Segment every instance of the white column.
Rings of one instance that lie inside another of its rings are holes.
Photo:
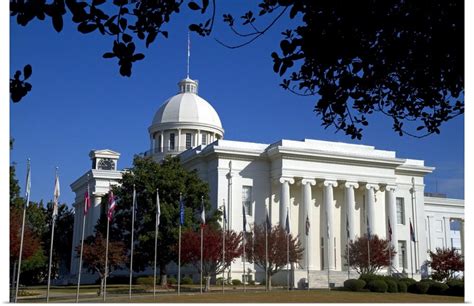
[[[201,133],[199,129],[197,132],[196,146],[200,146],[198,145],[202,144],[201,141]]]
[[[376,223],[375,216],[375,191],[379,189],[378,185],[372,184],[366,184],[366,214],[367,212],[366,223],[368,219],[368,221],[370,226],[371,234],[372,235],[376,234],[375,231],[376,228],[375,223]]]
[[[280,200],[280,226],[285,227],[287,209],[289,209],[290,199],[290,189],[289,184],[293,184],[294,183],[294,179],[293,178],[285,177],[281,177],[279,181],[280,181],[281,185]]]
[[[333,218],[334,202],[333,187],[338,187],[338,182],[330,180],[325,180],[323,184],[324,188],[324,204],[326,212],[326,222],[327,228],[324,232],[325,239],[326,243],[326,256],[327,260],[325,260],[325,269],[335,270],[334,249],[334,233]],[[329,231],[329,239],[327,236],[327,232],[325,231]]]
[[[395,250],[398,251],[398,245],[397,224],[396,209],[395,186],[385,186],[385,197],[388,219],[390,222],[392,233],[392,239],[391,243]],[[397,257],[396,255],[392,261],[392,266],[398,270],[399,268]],[[387,226],[387,233],[388,231],[388,224]]]
[[[160,145],[160,151],[163,152],[164,152],[165,148],[164,150],[164,139],[165,135],[164,131],[161,132]]]
[[[355,205],[355,190],[353,189],[359,188],[359,184],[355,182],[346,182],[344,186],[345,186],[345,194],[346,210],[349,226],[349,240],[354,241],[355,241],[355,212],[356,214]],[[348,221],[343,220],[346,222]]]
[[[314,262],[313,260],[314,256],[311,256],[313,250],[312,243],[313,238],[311,234],[313,227],[318,224],[312,220],[312,209],[311,205],[312,195],[311,186],[314,186],[317,182],[313,179],[301,179],[302,191],[302,204],[303,204],[300,208],[302,212],[300,222],[300,231],[299,236],[303,246],[305,250],[303,254],[303,266],[306,270],[309,266],[309,269],[314,270]],[[310,228],[307,238],[306,235],[306,219],[308,215],[310,222]]]

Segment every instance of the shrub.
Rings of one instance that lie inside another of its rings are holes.
[[[175,277],[169,277],[168,276],[167,281],[169,285],[173,285],[177,284],[177,281]]]
[[[390,279],[386,279],[385,282],[387,285],[387,292],[392,293],[398,293],[398,286],[396,281]]]
[[[380,275],[372,274],[361,274],[359,278],[360,279],[365,281],[367,285],[370,281],[375,280],[383,280],[384,277]]]
[[[401,281],[402,281],[406,283],[408,287],[409,286],[412,284],[416,283],[416,280],[415,280],[411,278],[402,278],[398,280]]]
[[[447,289],[445,293],[449,295],[458,296],[464,296],[464,282],[459,280],[451,280],[446,283],[447,284],[449,288]]]
[[[138,277],[135,282],[137,285],[150,286],[152,287],[153,286],[154,278],[151,276],[147,276],[149,277]]]
[[[242,285],[242,282],[238,279],[233,279],[232,281],[232,285],[237,286],[238,285]]]
[[[426,294],[430,286],[430,282],[415,282],[417,283],[410,284],[408,287],[408,292],[413,293],[422,294]]]
[[[427,293],[433,295],[444,295],[446,291],[449,287],[447,284],[442,283],[433,281],[430,285],[429,289],[428,289]]]
[[[187,276],[182,279],[181,280],[181,284],[185,285],[189,285],[193,284],[193,281],[191,277]]]
[[[383,293],[387,291],[387,284],[384,280],[378,279],[379,280],[374,280],[370,281],[367,285],[367,288],[372,292],[376,292]]]
[[[398,284],[398,292],[402,293],[406,293],[408,288],[407,283],[403,281],[399,281]]]
[[[359,291],[365,287],[366,283],[364,280],[360,279],[349,279],[345,281],[344,282],[344,288],[350,289],[352,291]]]

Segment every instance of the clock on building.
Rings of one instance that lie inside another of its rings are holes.
[[[108,158],[103,158],[105,159],[100,159],[100,160],[98,164],[98,169],[101,170],[115,170],[115,164],[113,160]]]

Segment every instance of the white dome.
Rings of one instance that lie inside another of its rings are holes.
[[[205,100],[194,93],[184,92],[176,95],[167,100],[158,110],[155,115],[152,122],[152,126],[167,123],[180,123],[197,124],[216,128],[222,131],[222,125],[219,116],[213,107]]]

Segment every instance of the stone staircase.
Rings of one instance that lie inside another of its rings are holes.
[[[310,271],[309,276],[309,284],[310,288],[328,288],[328,274],[327,270],[323,271]],[[329,276],[329,284],[333,283],[335,287],[342,287],[344,282],[348,277],[347,271],[330,271]],[[355,275],[351,275],[351,277],[358,277]]]

